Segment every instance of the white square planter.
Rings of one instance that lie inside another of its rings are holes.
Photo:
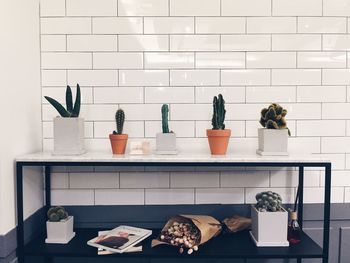
[[[73,228],[74,220],[73,216],[69,216],[66,220],[64,220],[57,222],[52,222],[48,221],[46,222],[47,232],[47,237],[45,241],[45,243],[63,244],[67,244],[75,235],[75,232],[73,232]]]
[[[259,212],[256,208],[254,204],[251,207],[252,229],[250,233],[253,240],[258,247],[286,247],[290,245],[287,239],[288,221],[288,213],[285,209],[283,212]]]
[[[174,133],[157,133],[156,136],[156,153],[159,154],[177,154],[176,145],[176,134]]]
[[[53,155],[79,155],[85,153],[84,140],[84,118],[67,118],[57,117],[53,119],[54,125],[54,150]]]
[[[288,155],[288,130],[286,129],[273,129],[259,128],[258,130],[259,148],[257,151],[258,154],[263,155],[280,156],[284,156]]]

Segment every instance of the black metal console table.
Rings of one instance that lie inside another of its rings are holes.
[[[80,156],[69,157],[65,156],[54,156],[49,153],[39,153],[21,157],[16,160],[17,176],[17,215],[18,219],[17,234],[17,254],[19,263],[25,262],[25,256],[42,256],[48,262],[57,257],[63,258],[68,257],[98,257],[96,249],[86,245],[86,241],[97,235],[98,229],[76,229],[77,236],[68,244],[60,246],[45,244],[45,237],[41,236],[24,244],[23,198],[23,179],[24,175],[23,168],[29,166],[44,167],[45,175],[45,209],[49,208],[51,204],[51,168],[56,166],[174,166],[233,167],[293,167],[299,170],[299,193],[298,214],[301,227],[303,222],[303,203],[304,169],[308,167],[324,169],[325,174],[324,217],[323,244],[322,248],[311,239],[307,234],[303,233],[303,241],[299,244],[291,247],[257,248],[250,239],[248,232],[243,232],[234,235],[218,237],[202,246],[198,253],[191,255],[179,255],[177,250],[170,247],[159,247],[154,249],[150,249],[150,238],[143,243],[143,251],[139,253],[112,254],[106,257],[114,257],[121,260],[127,258],[143,259],[168,258],[190,258],[197,259],[204,258],[208,259],[261,258],[288,258],[297,259],[298,263],[304,258],[320,258],[324,263],[328,263],[329,253],[330,210],[331,194],[331,162],[310,156],[304,157],[300,156],[292,157],[262,157],[254,155],[246,156],[229,155],[222,157],[216,157],[194,154],[171,156],[112,156],[108,154],[90,153]]]

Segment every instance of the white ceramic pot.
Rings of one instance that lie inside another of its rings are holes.
[[[283,212],[260,212],[256,209],[255,205],[251,205],[251,209],[252,229],[250,233],[253,240],[258,247],[286,247],[290,245],[287,239],[288,223],[288,213],[285,209]]]
[[[75,236],[75,232],[73,232],[74,218],[73,216],[69,216],[66,220],[64,220],[57,222],[52,222],[48,221],[46,222],[47,232],[47,237],[45,241],[47,243],[62,244],[66,244]]]
[[[156,136],[156,153],[159,154],[177,154],[176,145],[176,134],[174,133],[157,133]]]
[[[288,130],[286,129],[273,129],[259,128],[258,131],[259,148],[257,151],[258,154],[263,155],[279,156],[280,155],[284,156],[288,155]]]
[[[54,150],[53,155],[79,155],[85,153],[84,138],[84,118],[67,118],[57,117],[53,119],[54,125]]]

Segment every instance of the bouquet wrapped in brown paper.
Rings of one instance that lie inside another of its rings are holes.
[[[152,247],[154,247],[161,244],[165,244],[180,247],[180,253],[183,253],[185,249],[188,249],[187,252],[189,254],[193,253],[193,251],[197,251],[199,245],[203,244],[212,238],[220,234],[222,228],[220,222],[214,218],[210,216],[202,215],[179,215],[169,219],[159,235],[158,239],[152,240]]]

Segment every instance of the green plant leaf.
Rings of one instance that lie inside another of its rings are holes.
[[[47,96],[45,96],[45,98],[58,112],[61,116],[62,117],[70,117],[70,113],[68,112],[67,111],[59,102],[52,98]]]
[[[69,85],[67,85],[66,94],[66,100],[67,110],[68,112],[72,112],[73,108],[72,92],[72,91]]]
[[[77,84],[77,88],[76,97],[73,110],[72,113],[72,117],[79,117],[81,104],[81,93],[79,84]]]

